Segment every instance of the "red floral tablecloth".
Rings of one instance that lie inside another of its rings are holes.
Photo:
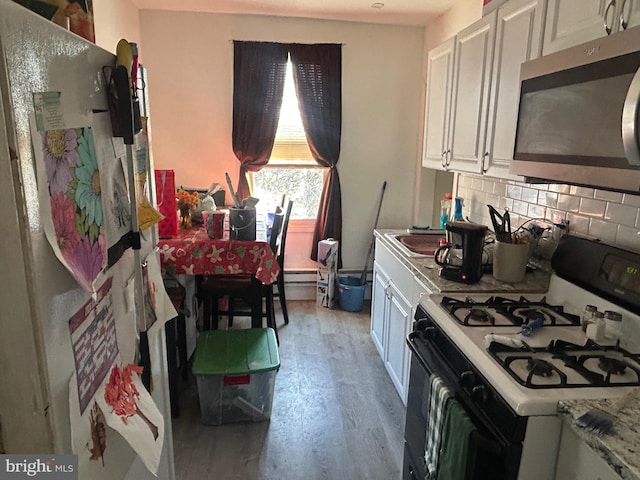
[[[188,230],[180,230],[177,238],[159,240],[158,245],[162,266],[168,273],[175,274],[203,275],[212,274],[233,274],[250,273],[255,274],[256,278],[265,284],[271,284],[275,281],[280,270],[276,257],[267,243],[262,241],[244,241],[224,239],[211,239],[202,228],[193,228]]]

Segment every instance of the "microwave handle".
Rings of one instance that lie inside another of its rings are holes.
[[[632,166],[640,166],[640,137],[639,132],[640,90],[640,69],[638,69],[631,82],[624,104],[622,118],[622,136],[623,144],[627,160]]]

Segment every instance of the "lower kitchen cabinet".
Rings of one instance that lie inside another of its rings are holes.
[[[592,449],[568,426],[565,424],[563,429],[556,471],[556,480],[620,480],[620,476]]]
[[[410,351],[406,343],[406,339],[411,330],[414,309],[410,300],[427,291],[423,285],[415,280],[412,272],[384,245],[377,241],[374,267],[371,322],[371,336],[392,381],[403,402],[406,405],[409,376]]]

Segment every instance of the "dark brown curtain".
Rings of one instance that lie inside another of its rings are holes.
[[[289,50],[293,67],[295,85],[303,124],[310,149],[317,163],[330,169],[325,176],[323,190],[315,226],[311,258],[317,261],[317,243],[322,239],[333,238],[341,242],[342,237],[341,189],[337,167],[340,152],[342,111],[341,96],[341,54],[342,46],[338,44],[290,44]],[[341,252],[339,252],[338,267],[341,268]]]
[[[237,198],[241,201],[251,194],[246,176],[247,172],[259,171],[268,162],[273,146],[278,123],[283,92],[287,58],[287,45],[276,43],[234,41],[234,82],[232,148],[241,165],[237,189]]]

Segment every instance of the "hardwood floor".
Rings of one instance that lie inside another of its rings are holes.
[[[331,480],[390,479],[399,480],[401,476],[405,409],[387,374],[369,335],[369,307],[368,302],[362,312],[352,313],[316,307],[315,302],[291,301],[289,305],[290,324],[285,326],[278,311],[281,367],[276,377],[271,419],[267,422],[227,424],[207,427],[201,423],[196,385],[193,377],[182,387],[180,416],[173,423],[176,478],[180,480],[200,480],[206,478],[221,480],[275,480],[324,479]],[[233,328],[246,328],[245,319],[235,319]]]

